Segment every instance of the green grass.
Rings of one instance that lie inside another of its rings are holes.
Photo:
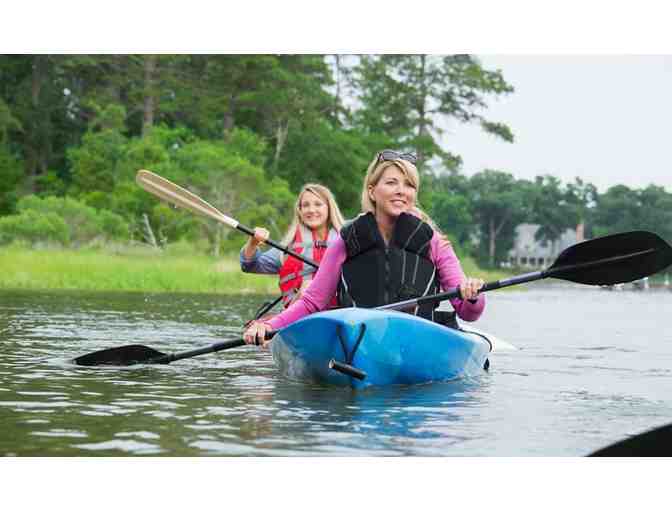
[[[277,291],[277,279],[272,276],[244,274],[240,270],[237,259],[230,255],[221,259],[195,254],[174,254],[142,249],[129,249],[116,253],[83,250],[79,251],[54,249],[32,250],[14,247],[0,250],[0,289],[68,289],[114,291],[225,293],[272,293]]]
[[[23,247],[14,246],[0,248],[0,289],[29,289],[34,290],[61,289],[114,291],[171,292],[238,294],[248,293],[277,294],[277,276],[246,274],[240,271],[237,255],[231,254],[218,259],[190,252],[182,247],[175,247],[162,252],[140,247],[127,247],[103,250],[30,249]],[[488,281],[503,278],[507,273],[480,270],[471,259],[467,258],[461,262],[467,276],[480,277]]]

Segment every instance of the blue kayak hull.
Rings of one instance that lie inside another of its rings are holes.
[[[274,361],[282,374],[292,379],[357,388],[376,386],[418,384],[436,381],[445,381],[482,373],[491,347],[490,343],[479,335],[460,332],[406,313],[358,308],[347,308],[312,314],[282,329],[271,342]],[[331,359],[354,367],[367,375],[363,381],[330,368]]]

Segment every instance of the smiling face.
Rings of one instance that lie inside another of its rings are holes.
[[[369,196],[371,200],[375,205],[376,214],[383,214],[387,216],[396,218],[403,212],[409,212],[416,204],[417,190],[415,186],[407,176],[394,164],[385,169],[379,180],[375,185],[369,186]]]
[[[327,202],[316,194],[310,191],[304,191],[300,199],[298,211],[301,222],[312,230],[319,230],[326,227],[329,216],[329,210]]]

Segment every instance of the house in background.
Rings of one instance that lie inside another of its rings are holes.
[[[525,267],[536,268],[550,266],[565,248],[584,240],[584,225],[580,224],[574,229],[567,229],[558,240],[552,243],[548,242],[545,244],[535,240],[535,234],[541,225],[531,224],[521,224],[516,227],[516,235],[513,248],[509,252],[507,262],[502,265],[506,267]]]

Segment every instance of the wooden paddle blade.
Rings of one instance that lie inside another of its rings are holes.
[[[128,345],[126,346],[116,347],[94,352],[76,358],[72,361],[77,365],[86,366],[112,365],[115,366],[126,366],[141,363],[145,363],[155,358],[166,356],[164,353],[142,345]]]
[[[632,231],[593,239],[576,244],[563,251],[552,266],[544,272],[546,276],[588,285],[609,285],[634,281],[661,271],[672,264],[672,247],[657,235],[646,231]]]
[[[202,216],[208,217],[225,224],[232,228],[237,228],[238,222],[222,213],[213,206],[193,193],[170,181],[148,170],[140,169],[136,175],[136,181],[142,188],[160,198],[178,207],[184,208]]]

